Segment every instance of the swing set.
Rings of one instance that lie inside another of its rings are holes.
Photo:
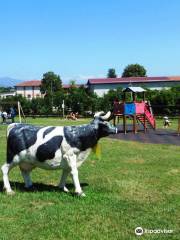
[[[15,117],[12,117],[10,113],[9,115],[7,109],[13,108],[17,111],[18,115],[19,123],[22,123],[22,121],[26,123],[26,120],[24,112],[20,102],[18,101],[19,102],[12,101],[8,101],[10,102],[1,102],[0,105],[0,111],[2,115],[4,111],[5,112],[6,112],[5,122],[5,123],[9,124],[10,123],[6,121],[6,120],[10,120],[8,119],[12,120],[13,123],[13,118]]]

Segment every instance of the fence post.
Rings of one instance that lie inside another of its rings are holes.
[[[18,110],[19,120],[20,124],[22,122],[21,119],[20,106],[20,102],[18,100]]]

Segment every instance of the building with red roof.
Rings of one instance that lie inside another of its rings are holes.
[[[168,89],[174,86],[180,85],[180,76],[174,76],[170,77],[136,77],[116,78],[103,78],[89,79],[87,83],[88,86],[90,90],[97,94],[98,96],[102,96],[110,90],[114,90],[118,88],[118,87],[125,88],[130,87],[128,86],[139,87],[143,87],[148,88],[152,90],[160,90],[164,88]]]
[[[25,81],[20,83],[15,86],[16,94],[18,95],[22,95],[22,96],[27,98],[29,99],[41,97],[43,96],[40,91],[41,81],[39,80],[32,80],[30,81]]]
[[[168,77],[164,76],[165,77],[138,77],[116,78],[103,78],[89,79],[87,83],[87,87],[99,96],[102,96],[110,90],[114,90],[118,88],[118,87],[125,88],[130,87],[128,86],[139,87],[143,87],[148,88],[152,90],[160,90],[164,88],[168,89],[174,86],[180,85],[180,76],[172,76]],[[41,84],[41,80],[30,80],[32,81],[28,81],[22,82],[20,83],[15,86],[16,92],[16,94],[21,95],[29,99],[40,97],[44,97],[43,96],[40,91]],[[63,84],[62,86],[67,93],[68,89],[72,86],[69,84]],[[80,87],[84,85],[76,85],[76,87]]]
[[[44,97],[43,93],[42,95],[40,90],[41,84],[41,80],[31,80],[29,81],[25,81],[20,83],[15,86],[16,94],[18,95],[22,95],[22,96],[27,98],[30,99],[41,97]],[[63,84],[62,87],[65,91],[66,92],[68,92],[68,89],[72,86],[69,84]],[[84,85],[78,85],[78,84],[74,86],[79,88],[80,87]]]

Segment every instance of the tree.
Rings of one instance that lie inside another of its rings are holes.
[[[76,80],[70,80],[69,83],[70,86],[72,87],[76,87]]]
[[[0,93],[7,92],[9,92],[14,89],[10,87],[0,87]]]
[[[122,77],[145,77],[146,75],[146,71],[144,67],[138,64],[131,64],[126,67],[125,68],[123,72]]]
[[[61,92],[62,90],[62,82],[60,76],[55,74],[54,72],[48,72],[44,74],[43,75],[41,87],[40,89],[41,93],[45,94],[46,102],[50,104],[51,105],[51,109],[53,112],[54,101],[54,97],[57,92]]]
[[[61,90],[62,88],[62,82],[60,76],[55,74],[54,72],[49,72],[51,71],[48,72],[44,74],[43,75],[41,87],[40,92],[41,90],[41,93],[48,95],[52,95],[53,93]]]
[[[116,99],[121,100],[122,98],[122,88],[120,87],[114,90],[110,90],[105,94],[104,94],[103,98],[100,98],[99,101],[99,109],[97,110],[103,110],[105,112],[112,110],[114,101]]]
[[[62,108],[63,100],[65,99],[65,95],[63,91],[59,91],[55,93],[54,96],[54,107],[56,108],[56,112],[60,113],[61,111],[62,113]]]
[[[110,78],[116,78],[117,76],[115,70],[116,69],[110,68],[108,71],[107,77]]]
[[[43,98],[34,98],[29,102],[31,103],[29,111],[31,115],[32,113],[33,115],[37,114],[42,114],[47,113],[47,108],[49,111],[49,109]],[[46,112],[42,110],[45,109],[46,109]]]

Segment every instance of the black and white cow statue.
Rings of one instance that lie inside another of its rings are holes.
[[[7,131],[7,161],[1,168],[3,175],[4,188],[9,195],[14,193],[11,188],[8,176],[9,171],[15,166],[19,165],[25,184],[25,188],[31,188],[32,186],[30,175],[31,170],[37,167],[51,170],[59,168],[63,170],[61,179],[59,185],[59,187],[62,191],[69,192],[65,185],[68,174],[71,174],[75,189],[75,193],[79,196],[85,196],[81,188],[78,176],[78,168],[87,157],[91,150],[97,143],[100,138],[117,133],[117,129],[107,121],[110,118],[111,112],[109,112],[105,115],[101,112],[95,114],[93,121],[91,123],[78,126],[59,126],[55,127],[51,126],[47,127],[42,127],[17,123],[9,124]]]

